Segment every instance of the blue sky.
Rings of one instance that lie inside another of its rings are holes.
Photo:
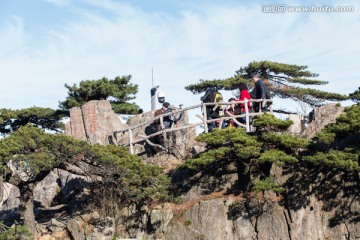
[[[271,2],[264,0],[251,1],[159,0],[126,0],[0,0],[0,108],[20,109],[34,106],[58,108],[58,101],[64,100],[67,94],[64,84],[78,83],[83,80],[93,80],[105,77],[112,79],[116,76],[132,75],[132,82],[140,86],[135,102],[146,111],[150,109],[151,72],[154,71],[154,83],[160,86],[166,95],[166,100],[176,105],[183,103],[186,106],[199,103],[200,95],[194,95],[183,88],[188,85],[196,83],[201,79],[223,79],[234,75],[236,70],[252,61],[268,60],[308,66],[310,71],[320,74],[319,79],[329,81],[328,85],[317,87],[322,90],[348,94],[360,86],[359,76],[360,72],[360,1],[283,1],[286,6],[324,5],[335,6],[355,6],[354,12],[340,13],[329,12],[265,13],[261,12],[262,6]],[[273,106],[286,109],[287,105],[279,100]],[[230,97],[232,93],[226,92],[224,97]]]

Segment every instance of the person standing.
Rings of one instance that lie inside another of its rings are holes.
[[[162,130],[160,119],[155,119],[154,122],[149,125],[145,127],[145,134],[148,136]],[[154,113],[154,117],[157,117],[169,111],[170,102],[164,102],[161,108],[156,110]],[[157,135],[150,138],[149,137],[149,141],[155,144],[160,145],[164,142],[163,137],[162,135]],[[153,156],[157,153],[157,149],[153,146],[152,146],[148,144],[145,145],[145,149],[146,151],[148,156]],[[164,125],[168,124],[163,121]]]
[[[261,74],[257,73],[252,76],[252,80],[255,82],[255,86],[251,94],[252,99],[266,99],[266,95],[267,90],[265,85],[260,77],[260,75]],[[253,109],[255,112],[259,112],[262,107],[262,102],[254,102],[253,105]]]
[[[204,95],[199,99],[204,103],[213,103],[214,101],[215,96],[217,92],[217,91],[216,87],[208,87]],[[211,120],[217,118],[219,118],[219,108],[214,106],[215,105],[207,105],[206,108],[206,112],[207,120]],[[213,121],[207,124],[208,130],[210,132],[212,132],[216,126],[216,125],[215,121]]]
[[[239,87],[239,91],[240,93],[239,99],[236,101],[243,101],[246,99],[249,101],[251,100],[251,97],[247,87],[246,84],[242,83],[241,83]],[[245,103],[241,103],[239,104],[240,110],[240,114],[245,114],[246,112]],[[246,124],[246,118],[245,116],[238,119],[240,123]],[[252,111],[251,110],[251,103],[249,102],[247,104],[248,108],[248,112]]]
[[[231,98],[227,101],[231,104],[230,105],[229,107],[225,109],[225,116],[231,116],[240,114],[239,111],[239,106],[237,105],[236,104],[235,98]],[[229,119],[224,121],[223,124],[222,128],[231,127],[237,127],[237,125],[234,121],[233,119]]]

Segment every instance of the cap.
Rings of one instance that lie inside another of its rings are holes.
[[[169,105],[168,109],[173,110],[175,110],[177,108],[173,105]]]
[[[168,108],[170,104],[169,102],[164,102],[163,105],[164,107]]]

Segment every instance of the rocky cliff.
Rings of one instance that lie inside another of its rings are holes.
[[[193,175],[181,170],[169,172],[176,183],[178,197],[182,199],[182,204],[169,203],[158,205],[156,204],[138,209],[133,206],[129,206],[121,210],[119,219],[115,219],[90,210],[83,210],[90,199],[88,188],[92,178],[85,169],[89,168],[86,163],[80,161],[73,165],[69,164],[65,169],[53,169],[34,189],[34,212],[39,240],[124,239],[205,239],[212,239],[276,240],[280,239],[301,240],[360,239],[360,204],[359,175],[349,173],[333,174],[320,167],[310,169],[300,164],[289,169],[272,166],[271,175],[288,188],[286,194],[278,195],[270,191],[262,193],[244,196],[235,191],[240,180],[235,170],[230,167],[214,175],[203,172]],[[87,106],[72,109],[71,123],[67,125],[67,134],[94,143],[107,144],[111,143],[108,137],[112,132],[125,126],[111,110],[105,101],[92,101]],[[0,219],[10,223],[18,213],[20,191],[16,186],[6,182],[0,182]],[[183,161],[168,153],[160,153],[151,157],[143,156],[146,163],[167,166],[171,169]],[[193,135],[187,132],[179,136],[181,142],[192,141],[190,146],[194,145]],[[137,124],[147,118],[146,114],[137,117],[128,122],[128,126]],[[138,152],[143,151],[142,146],[138,145]],[[317,110],[324,117],[322,108]],[[333,111],[338,112],[333,106],[329,108]],[[185,153],[190,149],[184,145]],[[21,174],[20,170],[12,173]],[[315,131],[321,127],[314,127]]]
[[[271,192],[245,197],[228,192],[239,180],[234,173],[221,176],[229,181],[219,184],[219,179],[213,179],[202,176],[191,180],[195,184],[185,191],[183,196],[186,200],[181,204],[164,204],[136,210],[130,206],[122,211],[121,221],[116,222],[113,218],[101,216],[96,212],[89,211],[85,213],[78,211],[80,204],[86,204],[87,184],[90,180],[86,175],[74,174],[64,170],[54,169],[45,179],[36,186],[34,193],[37,204],[35,212],[37,222],[36,227],[39,234],[38,239],[94,239],[113,239],[115,231],[119,234],[117,239],[208,239],[262,239],[297,239],[301,240],[326,239],[360,239],[359,208],[359,189],[355,189],[357,185],[347,180],[347,187],[343,189],[338,187],[344,184],[346,176],[326,176],[321,171],[313,172],[303,172],[309,179],[305,181],[301,176],[285,176],[282,169],[273,169],[273,174],[278,174],[285,184],[292,184],[289,193],[285,199]],[[17,213],[18,200],[20,193],[16,186],[4,183],[3,191],[4,195],[1,207],[1,218],[5,220]],[[209,193],[212,185],[217,185],[218,192]],[[56,202],[63,202],[58,206]]]

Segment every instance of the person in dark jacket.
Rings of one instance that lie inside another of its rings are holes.
[[[200,100],[205,103],[211,102],[213,101],[211,98],[215,93],[217,91],[216,87],[208,87],[204,95],[204,96],[201,97]],[[207,106],[206,107],[206,112],[207,120],[211,120],[219,117],[219,111],[217,108],[214,112],[214,107],[213,105],[209,105]],[[216,126],[216,122],[212,122],[207,124],[208,126],[208,131],[211,132],[213,131]]]
[[[252,76],[252,80],[255,82],[255,86],[251,94],[252,99],[266,99],[266,94],[267,90],[265,85],[260,77],[260,74],[257,73]],[[253,103],[253,108],[255,112],[259,112],[260,108],[262,107],[262,103],[260,102],[256,102],[258,103]]]
[[[231,104],[230,105],[229,107],[225,109],[225,116],[239,115],[240,113],[239,105],[236,105],[236,103],[235,98],[231,98],[227,101]],[[231,127],[237,127],[237,124],[231,119],[223,121],[223,125],[222,128]]]

